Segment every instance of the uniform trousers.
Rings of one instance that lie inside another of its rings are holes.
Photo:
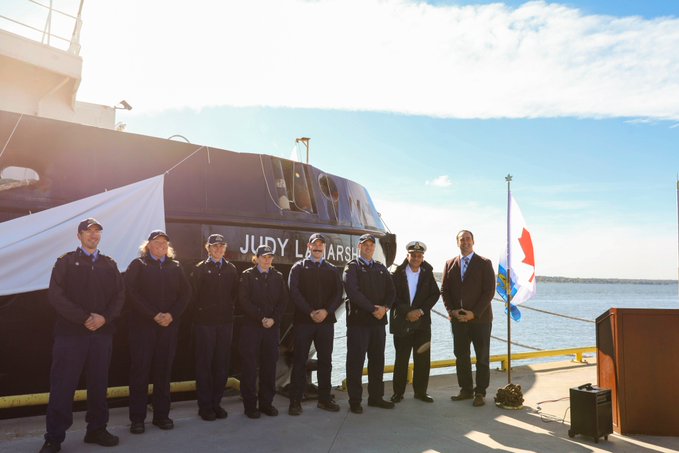
[[[490,341],[492,324],[490,323],[452,322],[452,330],[454,342],[454,352],[456,359],[456,370],[458,383],[462,392],[480,394],[485,396],[487,387],[489,386],[490,372],[489,362],[490,356]],[[476,387],[474,387],[471,368],[470,348],[470,344],[473,344],[476,360]]]
[[[414,372],[413,379],[413,387],[415,395],[423,395],[427,393],[430,370],[430,348],[428,345],[423,351],[418,352],[419,348],[431,341],[431,328],[427,324],[426,328],[419,329],[402,336],[394,336],[395,358],[393,381],[393,388],[394,394],[403,395],[405,391],[407,382],[408,368],[411,352],[413,351]]]
[[[312,340],[317,352],[317,370],[319,397],[320,402],[330,402],[332,358],[334,332],[334,324],[330,323],[297,323],[294,327],[295,331],[293,371],[291,377],[291,400],[301,401],[306,385],[306,366]]]
[[[385,325],[355,325],[347,326],[347,351],[346,368],[349,399],[350,404],[360,403],[362,399],[362,372],[367,352],[368,360],[368,400],[381,400],[384,394],[384,386],[383,377],[385,360],[384,356],[386,336]]]
[[[129,417],[132,422],[143,422],[146,418],[148,398],[148,386],[149,382],[153,383],[153,392],[152,399],[154,420],[162,420],[168,418],[170,409],[171,398],[170,387],[172,367],[177,345],[179,322],[174,322],[166,327],[144,323],[130,323],[129,344],[131,354],[130,371],[130,390]]]
[[[112,334],[89,334],[87,335],[59,335],[54,338],[50,376],[50,393],[46,419],[46,429],[45,440],[59,444],[64,441],[66,430],[73,424],[73,399],[81,374],[85,369],[87,385],[87,410],[86,419],[88,432],[96,431],[106,427],[109,416],[106,395],[108,384],[108,376],[112,350]]]
[[[258,401],[260,409],[271,407],[275,393],[276,367],[279,354],[279,328],[277,324],[269,329],[248,323],[242,326],[239,342],[239,352],[241,356],[241,378],[240,389],[245,411],[250,412],[256,410]],[[257,389],[257,379],[259,375],[259,393]],[[259,373],[256,372],[259,367]]]
[[[196,376],[196,392],[199,409],[207,410],[219,407],[228,377],[233,329],[233,323],[216,325],[194,325],[195,338]]]

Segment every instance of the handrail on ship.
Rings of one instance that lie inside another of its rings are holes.
[[[573,348],[511,354],[514,360],[575,355],[574,362],[587,363],[584,359],[583,354],[596,352],[596,347],[584,347],[580,348]],[[47,405],[49,398],[49,393],[6,396],[0,397],[0,409],[5,409],[32,406]],[[170,387],[172,393],[195,391],[196,387],[195,381],[171,382]],[[121,398],[129,396],[129,387],[125,386],[107,388],[107,398]],[[506,371],[508,359],[506,354],[490,355],[490,362],[500,362],[500,371]],[[455,359],[435,361],[431,362],[431,368],[444,368],[456,366]],[[73,402],[86,401],[87,397],[87,390],[76,390]],[[237,389],[241,386],[238,379],[230,377],[226,386]],[[408,374],[408,382],[413,383],[413,363],[409,363]],[[394,365],[389,365],[384,368],[384,373],[393,373]],[[346,378],[342,382],[342,389],[346,391]],[[363,375],[367,375],[367,368],[363,368]],[[152,383],[149,387],[149,393],[152,393]],[[472,357],[472,363],[476,363],[476,359]]]

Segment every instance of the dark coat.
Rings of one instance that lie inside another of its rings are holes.
[[[70,252],[58,258],[52,271],[48,293],[49,302],[55,310],[57,315],[55,326],[55,333],[59,335],[83,335],[97,333],[113,333],[114,321],[118,318],[124,303],[125,292],[123,280],[114,260],[100,253],[95,261],[79,248],[75,251]],[[83,325],[92,312],[98,314],[106,318],[106,323],[93,333]]]
[[[245,322],[263,327],[261,323],[263,318],[272,318],[278,326],[281,321],[282,315],[288,303],[289,297],[287,285],[281,272],[272,267],[266,274],[260,272],[256,265],[242,272],[240,280],[238,303],[245,315]]]
[[[163,263],[148,256],[133,259],[125,273],[125,281],[131,310],[130,319],[144,322],[155,325],[154,317],[159,313],[170,313],[174,321],[177,322],[189,303],[191,296],[191,289],[190,284],[179,262],[167,257]]]
[[[325,260],[319,266],[313,261],[307,258],[297,262],[292,266],[289,277],[290,296],[295,306],[295,323],[314,323],[310,316],[311,312],[320,309],[328,310],[328,315],[322,323],[336,323],[335,313],[342,301],[342,285],[340,273],[337,267]]]
[[[233,264],[224,259],[218,264],[209,258],[195,265],[190,277],[192,285],[192,299],[191,308],[193,312],[194,323],[201,325],[219,325],[233,322],[234,307],[238,296],[238,286],[239,278],[237,270]]]
[[[433,274],[433,269],[431,265],[425,261],[421,265],[420,272],[414,299],[411,304],[408,284],[406,270],[408,263],[406,258],[403,263],[397,267],[392,276],[396,292],[396,297],[394,306],[390,313],[390,332],[395,335],[403,335],[411,332],[415,330],[425,330],[430,328],[431,320],[431,310],[440,297],[440,290]],[[421,309],[425,314],[415,322],[407,321],[406,316],[408,312],[415,309]]]
[[[361,260],[357,258],[348,262],[344,271],[343,278],[347,297],[346,302],[346,311],[347,325],[385,325],[387,321],[387,316],[378,321],[372,314],[376,305],[383,306],[389,309],[393,306],[395,298],[395,290],[390,274],[384,265],[378,261],[374,261],[372,266],[368,266]]]
[[[444,268],[441,292],[447,311],[462,308],[466,311],[472,311],[475,317],[470,323],[491,323],[493,318],[491,304],[495,291],[495,273],[490,260],[475,253],[466,270],[464,281],[461,280],[460,271],[460,256],[447,261]]]

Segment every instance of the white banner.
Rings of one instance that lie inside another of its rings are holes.
[[[163,186],[164,175],[155,177],[23,217],[0,223],[0,296],[44,289],[48,287],[52,268],[57,257],[77,248],[80,244],[76,234],[79,221],[89,217],[97,219],[103,226],[102,238],[99,247],[102,253],[115,259],[120,270],[124,271],[131,260],[138,256],[138,247],[148,236],[149,232],[155,229],[165,229]]]

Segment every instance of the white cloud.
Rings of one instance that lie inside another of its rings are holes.
[[[447,175],[443,175],[435,178],[436,179],[425,181],[425,185],[436,187],[444,188],[452,186],[452,182]]]
[[[218,105],[246,106],[255,105],[400,112],[410,114],[462,118],[521,118],[567,116],[601,117],[620,116],[679,119],[679,18],[648,19],[585,15],[576,9],[554,3],[529,2],[514,10],[499,3],[480,6],[434,6],[412,0],[282,0],[222,1],[194,0],[190,5],[180,0],[119,0],[115,2],[89,2],[85,7],[82,35],[84,74],[80,97],[85,100],[111,104],[125,98],[134,105],[136,113],[188,107],[197,108]]]

